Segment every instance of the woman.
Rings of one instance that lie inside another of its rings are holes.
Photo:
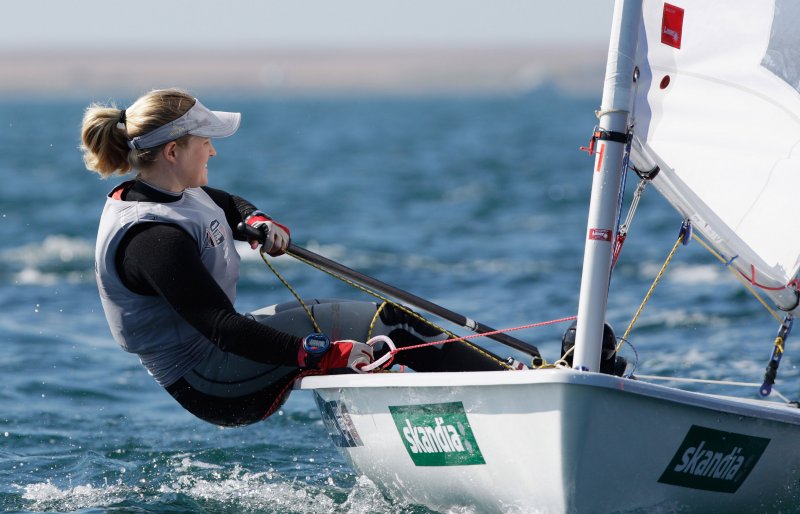
[[[125,109],[93,104],[85,112],[82,129],[82,149],[87,168],[105,178],[135,170],[135,177],[115,187],[108,195],[99,227],[96,250],[96,272],[101,301],[114,338],[125,350],[136,354],[152,376],[185,408],[202,419],[223,426],[246,425],[267,417],[284,401],[294,379],[305,370],[325,372],[353,371],[374,359],[371,346],[357,342],[369,334],[390,336],[398,347],[443,339],[443,335],[396,308],[381,308],[371,302],[309,301],[313,316],[325,334],[316,334],[305,311],[296,301],[264,309],[257,316],[238,314],[234,307],[240,260],[232,240],[247,240],[235,227],[242,221],[262,231],[264,248],[272,257],[283,254],[289,242],[290,230],[240,197],[208,187],[208,160],[216,154],[211,138],[232,136],[239,128],[240,113],[210,111],[184,90],[153,90]],[[460,343],[400,352],[396,361],[420,371],[447,370],[495,370],[508,369],[498,358]],[[252,248],[258,248],[259,241],[251,241]]]

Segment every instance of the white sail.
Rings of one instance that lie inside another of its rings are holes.
[[[645,0],[637,59],[640,75],[634,113],[634,132],[644,147],[642,151],[662,169],[652,183],[728,261],[786,311],[797,308],[796,288],[800,251],[800,234],[795,221],[800,190],[800,91],[800,3],[795,0],[676,0],[671,2]]]

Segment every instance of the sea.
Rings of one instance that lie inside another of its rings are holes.
[[[79,148],[80,120],[88,103],[110,99],[75,95],[68,98],[0,99],[0,505],[6,513],[430,513],[427,507],[385,495],[380,485],[355,472],[332,444],[310,392],[296,390],[279,412],[263,422],[240,428],[218,428],[191,416],[155,383],[134,356],[121,350],[111,337],[99,301],[93,271],[96,228],[106,194],[122,177],[103,180],[85,169]],[[340,263],[501,330],[573,316],[577,309],[593,160],[584,150],[596,125],[600,96],[545,86],[520,94],[382,96],[334,95],[275,97],[221,93],[202,97],[205,106],[244,113],[238,134],[214,142],[218,153],[209,164],[210,185],[244,197],[291,228],[293,242]],[[779,325],[727,269],[695,242],[680,248],[655,289],[621,351],[640,374],[761,383]],[[648,186],[638,208],[612,278],[607,319],[619,337],[625,331],[677,238],[682,217]],[[242,267],[237,308],[241,313],[292,299],[291,294],[250,247],[241,245]],[[270,260],[286,281],[303,297],[370,299],[369,295],[286,255]],[[557,360],[568,322],[515,331],[512,335],[537,346],[549,362]],[[789,340],[775,388],[788,399],[798,399],[800,388],[797,351]],[[472,340],[501,355],[529,361],[525,355],[492,340]],[[724,384],[711,390],[757,398],[757,388]],[[639,177],[627,176],[623,218]],[[468,513],[476,510],[454,506],[447,512]],[[128,105],[134,98],[114,98],[118,106]]]

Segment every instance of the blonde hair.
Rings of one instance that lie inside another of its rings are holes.
[[[128,147],[128,140],[146,134],[178,118],[187,112],[195,104],[195,98],[187,92],[177,89],[163,89],[152,91],[142,96],[123,112],[113,104],[107,105],[96,103],[91,104],[84,113],[81,132],[83,159],[88,170],[97,172],[104,179],[116,174],[124,175],[134,168],[145,168],[152,165],[164,145],[152,148],[133,150]],[[176,141],[182,145],[189,138],[188,134]]]

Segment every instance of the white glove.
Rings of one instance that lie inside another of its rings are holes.
[[[264,238],[260,241],[256,240],[250,240],[251,248],[256,249],[261,243],[268,254],[272,256],[278,256],[284,254],[290,242],[290,232],[287,227],[271,219],[260,211],[255,211],[246,219],[246,223],[262,232]]]
[[[335,348],[334,354],[339,353],[338,363],[341,365],[346,357],[346,367],[359,373],[364,373],[361,369],[364,366],[372,363],[374,359],[372,347],[364,343],[352,340],[343,340],[334,342]],[[336,358],[331,364],[331,367],[336,367]]]

